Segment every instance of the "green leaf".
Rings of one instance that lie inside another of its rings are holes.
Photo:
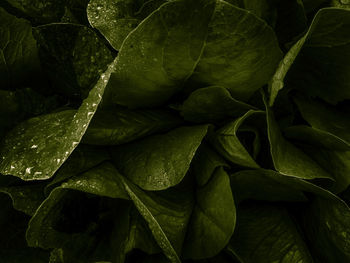
[[[4,9],[0,7],[0,84],[2,89],[8,89],[12,90],[17,89],[24,85],[28,85],[32,84],[34,86],[42,83],[42,75],[36,42],[32,34],[32,27],[28,21],[14,16],[7,13]]]
[[[103,93],[111,72],[114,68],[114,64],[111,64],[105,73],[104,72],[94,87],[90,92],[88,97],[83,102],[80,108],[76,111],[71,110],[45,115],[31,119],[19,125],[6,136],[0,151],[0,173],[13,175],[25,180],[34,180],[47,179],[53,176],[54,174],[65,161],[77,146],[85,132],[102,98]]]
[[[218,85],[228,88],[234,98],[246,100],[258,89],[267,82],[273,73],[281,55],[276,39],[271,28],[252,14],[244,10],[235,7],[223,1],[216,2],[216,7],[214,12],[213,0],[202,4],[197,1],[189,1],[179,0],[166,3],[148,17],[134,30],[127,37],[123,43],[118,58],[117,69],[112,75],[109,85],[115,103],[131,107],[156,106],[165,102],[173,95],[181,90],[185,81],[191,76],[190,83],[202,86]],[[239,19],[243,19],[244,23],[238,23]],[[249,26],[249,31],[244,27]],[[233,28],[237,33],[232,33]],[[221,46],[216,44],[222,42]]]
[[[350,145],[350,135],[349,131],[350,127],[350,120],[347,114],[343,112],[337,111],[334,107],[325,104],[318,101],[297,97],[295,101],[302,116],[313,128],[326,132],[338,139],[348,146]]]
[[[86,98],[90,90],[96,82],[101,74],[107,69],[108,64],[113,61],[114,56],[104,43],[93,30],[84,26],[75,24],[56,23],[54,24],[44,25],[36,28],[35,35],[38,42],[40,57],[45,71],[50,78],[55,92],[70,97],[78,97]]]
[[[202,88],[195,91],[186,99],[181,107],[181,114],[185,120],[194,122],[199,123],[204,122],[214,122],[221,121],[227,118],[234,118],[243,115],[247,110],[255,108],[254,107],[242,102],[236,100],[232,97],[227,89],[222,87],[216,86],[212,87]]]
[[[162,4],[166,2],[166,0],[156,0],[146,1],[126,0],[128,1],[120,0],[115,1],[109,0],[90,0],[87,10],[87,13],[89,21],[92,26],[100,31],[102,35],[106,38],[114,49],[119,50],[124,40],[131,31],[147,16],[155,10]]]
[[[350,223],[350,209],[342,200],[338,199],[315,198],[311,204],[303,211],[305,228],[306,233],[309,240],[313,242],[309,242],[317,259],[321,262],[327,262],[331,263],[342,262],[346,262],[350,260],[349,242],[350,228],[349,221]]]
[[[156,133],[164,132],[178,126],[182,121],[182,120],[168,111],[160,110],[129,110],[120,108],[113,110],[101,110],[97,111],[95,116],[85,134],[83,138],[83,143],[99,145],[117,145],[125,143]]]
[[[167,257],[172,263],[179,263],[181,262],[179,257],[185,236],[188,222],[190,218],[193,206],[193,198],[191,192],[178,191],[175,189],[171,189],[166,191],[154,193],[155,192],[145,192],[125,178],[120,177],[124,184],[125,188],[136,207],[147,222],[152,233],[159,246]]]
[[[253,263],[257,262],[261,263],[280,262],[299,262],[312,263],[313,260],[304,241],[292,219],[285,208],[280,206],[274,206],[266,204],[247,204],[238,208],[238,214],[236,230],[228,247],[229,251],[240,258],[244,263]]]
[[[261,111],[250,110],[244,114],[244,115],[229,123],[215,132],[211,137],[210,135],[210,141],[213,147],[226,159],[232,163],[247,167],[254,168],[258,168],[259,166],[251,156],[247,150],[242,144],[240,140],[237,135],[240,127],[246,119],[254,115],[259,114],[265,114]]]
[[[295,88],[314,97],[319,97],[330,103],[335,104],[340,101],[350,98],[349,85],[349,68],[348,64],[350,43],[347,37],[350,33],[350,10],[335,8],[324,8],[317,13],[308,31],[304,37],[299,40],[286,56],[282,62],[273,79],[270,89],[271,90],[270,105],[272,105],[277,93],[284,85],[283,80],[288,71],[287,81],[286,85],[290,87]],[[309,71],[309,75],[304,73]]]
[[[332,177],[313,160],[306,154],[300,149],[295,146],[284,138],[276,121],[272,109],[266,104],[266,111],[268,130],[268,136],[270,144],[270,150],[273,161],[274,166],[276,170],[282,174],[299,178],[303,179],[307,179],[324,178],[332,179]]]
[[[229,177],[225,171],[220,167],[213,172],[212,177],[206,185],[197,189],[196,196],[196,201],[188,228],[187,236],[183,254],[185,258],[199,259],[212,257],[218,254],[228,243],[234,231],[236,220],[236,215],[235,206],[231,190]]]
[[[192,82],[199,83],[203,86],[218,85],[227,88],[235,99],[246,101],[256,91],[269,81],[275,70],[282,55],[275,35],[272,29],[263,21],[250,12],[236,7],[223,1],[217,1],[214,13],[208,29],[208,35],[203,53],[191,79]]]
[[[178,128],[162,135],[154,135],[144,139],[112,148],[111,152],[114,163],[120,172],[137,185],[146,190],[162,190],[176,185],[181,182],[189,168],[192,160],[198,148],[207,132],[208,126],[203,124],[202,126],[184,127]]]

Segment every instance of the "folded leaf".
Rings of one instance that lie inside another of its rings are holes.
[[[217,131],[210,137],[210,141],[213,147],[226,159],[231,162],[242,166],[254,168],[258,168],[259,166],[251,156],[250,154],[242,144],[240,140],[237,135],[240,127],[244,121],[248,118],[253,115],[259,114],[263,114],[265,112],[261,111],[250,110],[242,116],[224,126]]]
[[[163,190],[176,185],[181,182],[189,168],[192,160],[198,148],[207,132],[208,126],[204,125],[202,126],[184,127],[178,128],[162,135],[154,135],[144,139],[112,148],[111,152],[113,161],[120,172],[137,185],[146,190]]]

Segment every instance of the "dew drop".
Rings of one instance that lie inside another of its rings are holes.
[[[32,144],[31,149],[35,149],[38,148],[38,145],[33,145]]]

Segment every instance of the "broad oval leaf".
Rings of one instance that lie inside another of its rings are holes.
[[[141,140],[118,146],[111,149],[112,158],[116,166],[121,173],[137,185],[146,190],[163,190],[176,185],[181,182],[189,168],[192,160],[196,152],[207,132],[208,126],[203,124],[202,126],[184,127],[178,128],[162,135],[154,135]]]

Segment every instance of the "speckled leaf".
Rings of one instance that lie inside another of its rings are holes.
[[[6,136],[0,150],[0,173],[13,175],[25,180],[38,180],[50,178],[66,160],[79,143],[87,128],[102,98],[103,93],[111,72],[114,68],[114,64],[111,64],[105,73],[103,74],[89,94],[88,98],[84,100],[81,106],[77,111],[71,110],[45,115],[31,119],[19,125]]]
[[[179,263],[181,262],[179,257],[185,236],[188,222],[191,215],[193,204],[193,198],[191,193],[172,189],[162,192],[145,192],[131,182],[126,179],[121,177],[126,190],[140,213],[148,223],[149,227],[152,232],[155,239],[162,250],[169,260],[173,263]]]
[[[212,257],[218,254],[228,243],[233,233],[236,221],[236,215],[235,206],[231,190],[229,177],[225,171],[220,167],[213,172],[212,177],[205,186],[198,188],[196,194],[196,202],[188,228],[183,254],[185,258],[199,259]]]
[[[272,109],[266,104],[266,110],[268,130],[268,136],[270,144],[270,150],[274,166],[276,170],[282,174],[296,177],[304,179],[327,178],[332,179],[331,175],[329,174],[323,169],[310,157],[306,154],[300,149],[284,138],[276,121]]]
[[[298,97],[295,101],[303,118],[314,128],[324,131],[343,141],[345,145],[350,145],[350,120],[348,114],[344,113],[331,106],[316,100],[309,100],[304,98]]]
[[[129,110],[120,108],[112,110],[98,110],[85,134],[83,138],[83,143],[98,145],[117,145],[125,143],[156,133],[164,132],[172,129],[183,122],[180,118],[168,111],[162,110]]]
[[[207,33],[207,29],[214,7],[214,0],[178,0],[169,2],[163,5],[140,23],[138,27],[129,34],[123,43],[117,58],[118,59],[116,70],[111,76],[108,87],[112,91],[113,101],[119,104],[131,107],[156,106],[166,102],[172,95],[181,90],[185,80],[191,75],[197,63],[201,53]]]
[[[194,122],[199,123],[204,122],[215,122],[225,120],[223,119],[238,117],[244,114],[247,110],[255,108],[254,107],[245,103],[236,100],[232,97],[227,89],[222,87],[216,86],[211,87],[202,88],[195,91],[186,99],[181,107],[181,114],[185,120]]]
[[[122,45],[122,43],[129,33],[147,16],[155,10],[162,4],[166,2],[166,0],[137,1],[135,0],[90,0],[87,10],[87,13],[89,21],[92,26],[100,31],[102,35],[106,38],[114,49],[119,50]]]
[[[275,35],[272,29],[263,21],[250,12],[236,7],[223,1],[217,1],[215,10],[209,26],[209,30],[205,48],[192,77],[191,82],[199,83],[206,85],[218,85],[227,88],[235,99],[242,100],[246,100],[257,90],[269,81],[275,70],[282,55]]]
[[[350,242],[349,238],[350,232],[350,209],[342,200],[338,199],[315,198],[311,204],[303,211],[304,219],[304,224],[308,239],[313,241],[310,244],[316,258],[321,262],[327,262],[331,263],[346,262],[350,261]]]
[[[66,5],[67,0],[4,0],[7,2],[25,16],[31,18],[29,19],[35,23],[46,23],[55,22],[59,22],[64,13],[65,3]]]
[[[240,127],[245,120],[251,116],[257,114],[265,114],[261,111],[250,110],[241,117],[229,123],[215,132],[211,137],[210,135],[210,141],[213,147],[226,159],[232,163],[247,167],[254,168],[258,168],[259,166],[250,154],[242,144],[238,138],[237,133]]]
[[[7,13],[4,9],[0,7],[0,84],[2,89],[14,89],[19,88],[19,86],[32,84],[36,85],[40,84],[42,77],[36,42],[32,34],[32,29],[29,21],[16,17]]]
[[[75,24],[56,23],[37,27],[35,36],[38,42],[40,56],[44,69],[49,77],[50,77],[56,93],[71,97],[79,97],[86,98],[90,90],[99,77],[106,69],[108,64],[112,62],[114,56],[101,39],[97,35],[94,31],[84,26]]]
[[[208,144],[202,143],[197,151],[195,156],[191,164],[191,168],[196,178],[196,181],[199,186],[204,186],[210,179],[216,168],[220,167],[224,167],[229,168],[229,166],[222,157],[213,150]]]
[[[45,199],[44,190],[45,184],[36,184],[34,185],[12,186],[4,187],[0,187],[0,192],[8,194],[11,198],[15,209],[25,213],[28,215],[32,216],[40,205]]]
[[[137,185],[146,190],[162,190],[177,185],[183,179],[198,148],[207,132],[208,126],[203,124],[202,126],[184,127],[178,128],[162,135],[154,135],[141,140],[115,147],[111,151],[113,161],[121,173]]]
[[[313,261],[307,246],[304,241],[291,217],[290,217],[286,208],[279,206],[275,206],[264,204],[247,204],[238,207],[237,214],[237,224],[235,232],[229,245],[228,250],[239,257],[246,263],[294,262],[312,263]]]

